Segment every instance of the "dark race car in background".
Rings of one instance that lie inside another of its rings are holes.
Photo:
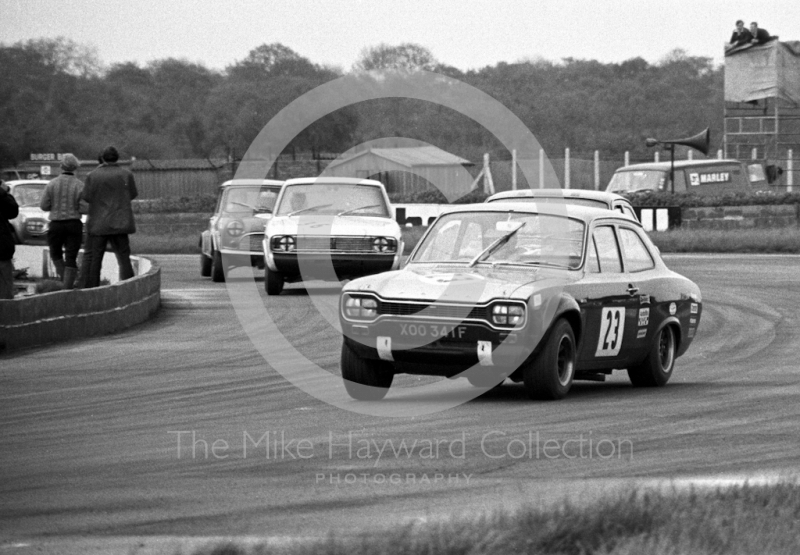
[[[566,395],[575,379],[602,381],[615,369],[626,369],[631,382],[638,386],[662,386],[671,378],[676,358],[688,350],[697,329],[702,307],[699,288],[688,279],[668,269],[640,224],[627,216],[602,209],[568,205],[499,202],[455,207],[434,222],[402,270],[356,279],[343,287],[340,302],[340,320],[344,336],[340,368],[349,394],[356,399],[380,399],[386,394],[396,372],[468,378],[475,387],[492,387],[507,378],[522,383],[533,398],[559,399]]]

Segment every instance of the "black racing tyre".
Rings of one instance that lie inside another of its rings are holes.
[[[627,370],[630,381],[635,387],[657,387],[664,386],[671,376],[674,368],[676,348],[676,340],[673,326],[667,325],[657,334],[651,347],[650,351],[642,363]]]
[[[219,251],[214,251],[212,254],[211,277],[213,282],[225,282],[225,277],[223,265],[222,256]]]
[[[342,346],[341,357],[341,371],[346,391],[354,399],[358,400],[375,401],[383,399],[392,383],[394,375],[392,364],[386,361],[365,360],[358,356],[345,342]]]
[[[212,259],[209,257],[201,253],[200,256],[200,273],[202,277],[210,277],[212,270]]]
[[[564,398],[571,387],[575,373],[575,369],[577,357],[577,348],[573,330],[570,324],[564,319],[558,319],[553,326],[547,336],[545,346],[537,356],[525,368],[523,372],[523,383],[530,397],[537,399],[544,399],[555,400]]]
[[[284,285],[284,277],[279,273],[271,271],[269,267],[265,267],[265,289],[268,295],[278,295],[282,292]]]

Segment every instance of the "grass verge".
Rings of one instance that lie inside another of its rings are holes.
[[[712,491],[694,490],[679,492],[635,491],[606,498],[585,508],[566,504],[554,510],[525,509],[514,513],[499,512],[470,519],[455,519],[429,524],[410,524],[393,529],[365,533],[355,538],[338,538],[333,536],[315,543],[300,543],[283,547],[257,545],[245,548],[230,542],[197,550],[193,555],[238,555],[283,553],[288,555],[393,554],[425,553],[429,555],[526,553],[572,555],[667,555],[691,553],[695,555],[795,554],[800,551],[800,485],[793,482],[769,486],[743,486]]]

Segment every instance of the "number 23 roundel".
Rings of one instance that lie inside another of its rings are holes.
[[[600,332],[595,356],[600,357],[617,356],[622,345],[625,319],[625,309],[622,307],[610,307],[602,309]]]

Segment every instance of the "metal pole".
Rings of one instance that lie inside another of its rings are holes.
[[[629,151],[625,151],[624,156],[624,166],[626,167],[630,165],[630,158]]]
[[[512,149],[512,190],[517,190],[517,153],[516,149]]]
[[[674,153],[675,147],[674,143],[669,145],[671,159],[670,176],[671,187],[671,191],[674,195],[675,190],[674,187]]]
[[[656,150],[654,154],[654,160],[656,163],[660,162],[660,152]]]
[[[539,153],[539,187],[540,189],[544,188],[544,150],[540,148]]]
[[[594,186],[595,190],[600,190],[600,178],[599,155],[599,151],[595,149],[594,154]]]
[[[570,189],[570,149],[565,147],[564,170],[564,189]]]
[[[790,148],[787,152],[788,161],[787,162],[787,192],[792,192],[793,184],[793,150]]]
[[[719,159],[723,159],[723,150],[721,149],[720,148],[717,152],[717,158]]]

